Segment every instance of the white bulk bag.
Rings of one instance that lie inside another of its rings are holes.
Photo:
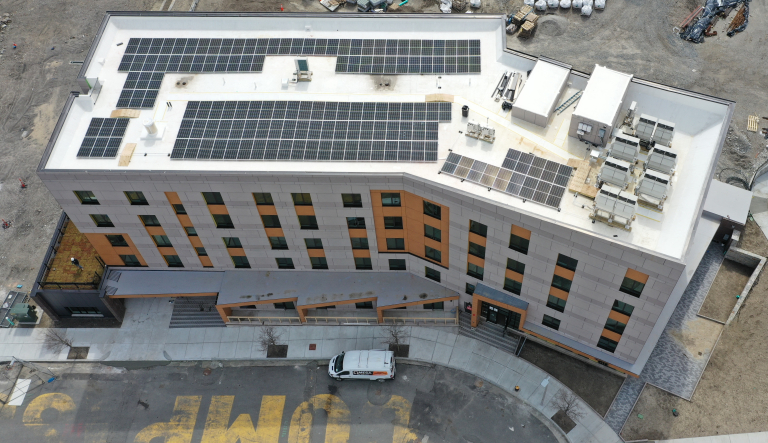
[[[545,0],[537,0],[535,4],[535,6],[536,10],[545,11],[547,8],[547,4]]]

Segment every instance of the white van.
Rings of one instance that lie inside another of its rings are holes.
[[[380,382],[395,378],[395,360],[393,351],[379,350],[355,350],[341,353],[330,360],[329,369],[329,375],[337,380],[352,379],[377,380]]]

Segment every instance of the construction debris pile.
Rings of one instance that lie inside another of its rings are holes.
[[[713,36],[718,33],[712,32],[711,28],[719,17],[725,18],[734,9],[740,5],[742,6],[728,27],[727,32],[727,36],[732,37],[733,35],[746,29],[748,23],[749,11],[749,4],[751,0],[707,0],[705,6],[699,8],[686,18],[681,24],[680,38],[696,43],[702,43],[705,36]],[[700,19],[694,19],[701,13]]]

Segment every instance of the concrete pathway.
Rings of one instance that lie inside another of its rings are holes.
[[[750,433],[726,435],[690,438],[667,440],[660,440],[655,443],[768,443],[768,432],[761,432],[759,433]]]
[[[68,337],[74,339],[74,346],[90,346],[88,360],[117,362],[128,361],[203,360],[257,360],[267,358],[255,341],[259,336],[260,327],[196,328],[168,328],[173,305],[167,299],[153,298],[149,299],[128,299],[126,318],[121,328],[108,329],[88,328],[65,330]],[[409,336],[410,354],[411,360],[441,365],[465,371],[494,384],[520,398],[547,417],[551,417],[557,411],[549,404],[552,397],[560,390],[571,391],[548,374],[524,360],[486,344],[457,334],[454,327],[440,328],[404,327]],[[288,345],[288,358],[325,360],[345,350],[381,348],[385,328],[374,326],[288,326],[276,328],[281,335],[281,342]],[[12,356],[31,361],[66,361],[67,349],[54,354],[43,346],[45,328],[27,329],[12,328],[0,330],[0,358],[8,359]],[[584,401],[578,400],[585,417],[576,420],[577,426],[566,435],[572,443],[609,443],[622,441],[615,432]],[[520,386],[519,392],[514,391],[515,386]]]
[[[705,298],[724,259],[722,247],[712,243],[708,248],[663,332],[639,378],[627,377],[604,419],[619,434],[640,395],[645,383],[649,383],[680,397],[690,400],[709,359],[709,354],[698,357],[691,356],[673,333],[686,327],[686,323],[697,318],[697,314]]]

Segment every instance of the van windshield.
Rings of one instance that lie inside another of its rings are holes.
[[[338,373],[342,371],[343,365],[344,354],[339,354],[341,355],[338,355],[335,361],[334,368],[334,372]]]

